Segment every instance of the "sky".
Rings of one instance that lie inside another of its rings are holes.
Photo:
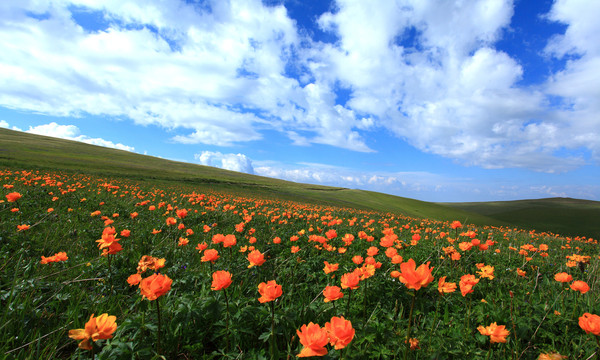
[[[421,200],[442,202],[510,200],[553,197],[568,197],[600,201],[600,42],[595,40],[600,32],[600,1],[590,0],[376,0],[135,0],[4,0],[0,2],[0,127],[74,140],[169,159],[299,182],[377,191]]]

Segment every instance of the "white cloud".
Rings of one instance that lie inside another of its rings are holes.
[[[581,0],[556,0],[546,19],[567,24],[567,32],[550,40],[545,52],[551,57],[569,60],[564,69],[552,75],[543,86],[525,88],[518,84],[525,71],[519,60],[493,47],[512,22],[514,0],[445,1],[407,0],[380,0],[376,5],[365,1],[335,0],[335,10],[318,17],[320,29],[338,37],[335,43],[320,43],[300,32],[283,5],[266,7],[260,0],[207,1],[201,4],[179,0],[54,0],[50,2],[11,0],[0,3],[0,106],[59,116],[104,115],[129,118],[139,125],[153,124],[178,133],[171,139],[179,143],[225,146],[262,139],[264,130],[277,130],[295,145],[323,144],[361,152],[373,152],[375,142],[369,138],[373,129],[389,131],[421,150],[485,168],[519,167],[548,172],[567,171],[586,163],[588,154],[599,162],[600,94],[600,45],[592,40],[600,31],[596,18],[600,3]],[[106,22],[97,29],[86,29],[75,21],[78,11],[95,13]],[[348,101],[340,103],[335,94],[342,87],[349,95]],[[310,174],[311,178],[327,179],[326,174]]]
[[[254,170],[251,159],[243,154],[224,154],[219,152],[203,151],[202,153],[193,155],[194,157],[200,164],[224,169],[233,171],[242,172],[250,174],[254,174]]]
[[[85,135],[80,135],[80,131],[78,127],[74,125],[60,125],[54,122],[50,122],[52,123],[31,127],[25,132],[35,134],[54,137],[76,141],[99,146],[134,152],[134,147],[128,146],[120,143],[116,143],[100,138],[91,138]]]

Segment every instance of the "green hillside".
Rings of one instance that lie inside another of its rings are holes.
[[[457,220],[478,225],[503,225],[503,222],[478,214],[442,205],[375,192],[343,188],[304,184],[235,172],[201,165],[172,161],[154,157],[67,140],[31,134],[0,128],[0,166],[5,167],[28,169],[51,169],[94,174],[103,176],[124,177],[137,180],[186,184],[202,189],[212,189],[278,199],[396,213],[401,213],[408,216],[441,220]]]
[[[567,198],[547,198],[542,199],[490,202],[452,203],[439,203],[443,205],[475,213],[501,221],[513,224],[519,227],[527,229],[535,229],[539,231],[549,231],[564,235],[591,237],[595,239],[600,238],[600,202]]]

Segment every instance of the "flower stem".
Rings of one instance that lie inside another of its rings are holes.
[[[409,319],[407,333],[405,342],[406,344],[404,355],[404,360],[408,359],[408,351],[410,347],[410,337],[412,324],[412,320],[413,312],[416,296],[416,290],[413,294],[413,297],[411,302],[411,306],[409,314]]]
[[[226,352],[230,351],[229,350],[229,303],[226,291],[226,289],[223,289],[224,294],[226,302],[226,313],[227,311],[226,318]]]
[[[353,292],[352,289],[349,288],[349,294],[347,302],[346,310],[345,315],[347,318],[349,311],[350,304],[351,298],[351,296]]]
[[[160,310],[159,301],[160,300],[156,299],[156,305],[158,320],[158,324],[157,343],[157,352],[160,356],[161,352],[160,344],[161,336],[161,319]]]
[[[271,336],[270,351],[271,359],[274,360],[275,358],[275,344],[274,323],[274,301],[270,301],[271,313]]]

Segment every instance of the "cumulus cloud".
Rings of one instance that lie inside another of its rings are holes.
[[[100,138],[92,138],[85,135],[81,135],[78,127],[74,125],[60,125],[54,122],[50,122],[52,123],[31,127],[25,132],[35,134],[54,137],[76,141],[99,146],[134,152],[134,147],[128,146],[120,143],[116,143]]]
[[[276,130],[295,145],[323,144],[361,152],[376,151],[370,132],[384,128],[420,150],[457,160],[463,164],[491,168],[519,167],[548,172],[567,171],[587,163],[588,157],[600,161],[599,121],[600,71],[600,46],[591,40],[600,30],[594,16],[600,5],[579,0],[556,0],[545,20],[567,24],[567,32],[550,40],[545,53],[550,59],[568,59],[564,68],[536,87],[519,86],[525,70],[518,59],[494,47],[512,23],[514,0],[445,1],[407,0],[380,0],[376,6],[365,1],[335,0],[331,10],[317,18],[317,27],[337,39],[333,42],[321,42],[300,31],[284,5],[268,6],[259,0],[206,1],[201,4],[180,0],[57,0],[49,2],[9,0],[0,3],[0,106],[59,116],[101,115],[128,118],[140,125],[157,125],[168,131],[178,130],[171,140],[181,143],[226,146],[262,139],[264,131]],[[93,29],[79,17],[89,13],[102,20]],[[340,91],[347,93],[347,100],[338,97]]]
[[[200,164],[224,169],[233,171],[242,172],[250,174],[254,174],[254,170],[251,159],[243,154],[224,154],[220,152],[203,151],[202,153],[193,155]]]

